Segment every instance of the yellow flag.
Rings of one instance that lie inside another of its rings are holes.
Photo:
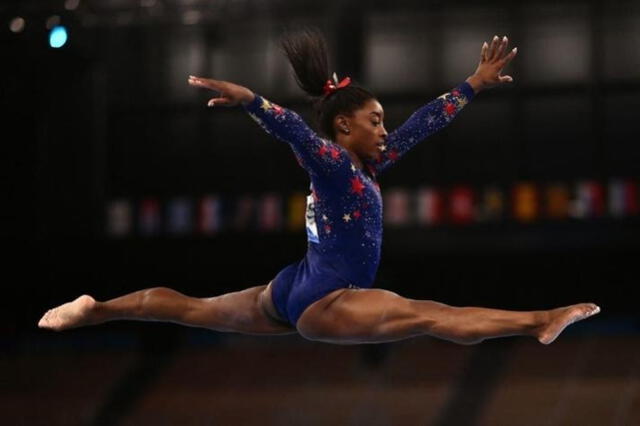
[[[516,183],[513,189],[513,210],[515,219],[521,222],[532,222],[536,220],[538,216],[538,197],[537,190],[534,184],[529,182]]]
[[[546,216],[551,219],[564,219],[568,217],[570,209],[570,195],[567,186],[559,183],[555,183],[548,186],[546,190]]]
[[[303,193],[293,193],[289,198],[288,202],[288,206],[287,229],[290,231],[296,231],[304,229],[305,223],[306,197]]]

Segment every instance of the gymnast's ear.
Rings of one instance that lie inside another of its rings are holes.
[[[343,114],[339,114],[335,116],[333,122],[333,126],[336,133],[346,134],[350,134],[350,126],[349,117]]]

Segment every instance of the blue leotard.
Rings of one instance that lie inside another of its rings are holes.
[[[295,326],[306,307],[338,288],[370,288],[373,284],[380,259],[382,238],[382,199],[377,179],[379,174],[393,164],[417,143],[446,126],[475,95],[471,86],[466,82],[420,108],[400,127],[389,134],[377,160],[366,160],[364,169],[356,168],[344,147],[320,137],[310,129],[297,113],[281,107],[257,95],[245,108],[251,117],[268,133],[290,145],[300,165],[308,172],[311,181],[310,194],[307,198],[306,221],[308,248],[305,258],[282,269],[272,281],[273,302],[280,316]]]

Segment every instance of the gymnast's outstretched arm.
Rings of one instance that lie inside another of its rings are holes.
[[[220,95],[209,100],[208,105],[236,106],[240,103],[253,120],[257,122],[267,133],[290,145],[300,165],[311,174],[322,175],[334,171],[341,166],[343,158],[339,149],[328,141],[318,136],[304,121],[296,112],[282,107],[256,94],[244,87],[229,82],[189,76],[189,85],[206,88],[219,92]]]
[[[502,76],[501,72],[515,56],[517,52],[517,47],[505,54],[508,41],[506,36],[500,40],[496,35],[489,46],[485,41],[482,47],[478,66],[475,72],[457,87],[433,100],[415,111],[405,123],[389,134],[380,160],[372,164],[378,174],[393,164],[407,152],[420,142],[446,127],[469,102],[482,90],[500,84],[513,82],[513,78],[509,76]]]

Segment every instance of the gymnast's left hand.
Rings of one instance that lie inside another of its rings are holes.
[[[208,102],[208,106],[212,107],[217,105],[226,106],[235,106],[241,103],[245,105],[249,103],[255,98],[255,94],[247,88],[227,81],[217,80],[193,76],[189,76],[188,83],[193,86],[209,89],[220,93],[217,97],[211,98]]]
[[[472,87],[476,93],[484,89],[492,87],[501,84],[513,82],[513,78],[508,75],[501,75],[502,71],[517,54],[517,47],[507,53],[508,38],[505,36],[501,39],[495,35],[490,45],[485,42],[482,47],[479,64],[474,74],[466,80]]]

